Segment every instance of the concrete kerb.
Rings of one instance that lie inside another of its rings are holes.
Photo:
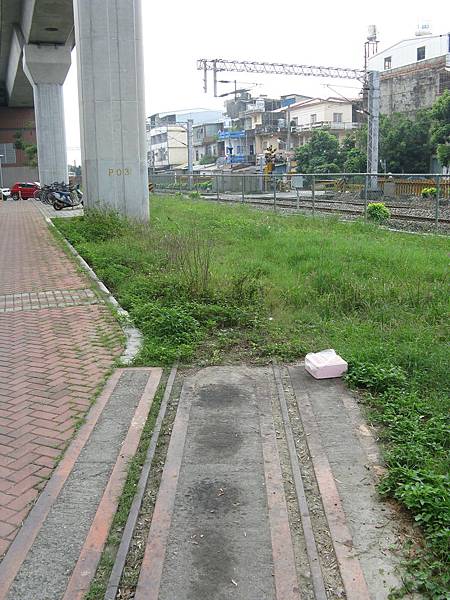
[[[109,305],[117,312],[120,317],[119,322],[126,338],[126,347],[120,358],[121,364],[126,365],[130,365],[142,347],[143,339],[142,333],[135,327],[131,324],[131,320],[128,312],[122,308],[110,291],[98,277],[94,271],[81,256],[68,240],[62,236],[62,238],[70,251],[83,269],[94,282]],[[57,231],[57,228],[49,217],[45,216],[46,223]]]

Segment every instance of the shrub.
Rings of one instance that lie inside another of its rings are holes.
[[[217,156],[213,155],[205,155],[199,160],[199,164],[202,165],[207,165],[215,163],[217,160]]]
[[[390,218],[390,210],[386,207],[384,203],[369,203],[367,211],[368,219],[377,223],[384,222]]]
[[[200,331],[199,322],[181,307],[170,307],[164,306],[156,302],[149,302],[135,308],[132,312],[132,315],[144,333],[170,344],[182,345],[183,344],[190,344],[198,340]]]
[[[406,377],[404,371],[399,367],[391,364],[381,365],[359,362],[351,362],[349,366],[349,371],[346,377],[347,382],[353,387],[365,388],[370,391],[380,393],[392,388],[402,388],[406,382]]]
[[[203,191],[209,191],[212,187],[212,181],[210,180],[206,180],[208,181],[202,181],[197,184],[198,189],[202,190]]]
[[[80,223],[77,241],[96,242],[104,242],[112,239],[121,237],[130,230],[130,222],[116,212],[96,209],[90,209],[84,218]]]
[[[427,187],[422,190],[421,195],[424,198],[435,198],[437,194],[437,188],[435,187]]]

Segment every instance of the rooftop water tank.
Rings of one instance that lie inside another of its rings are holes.
[[[418,25],[415,34],[417,37],[421,37],[425,36],[430,35],[432,34],[431,25],[430,21],[421,21]]]
[[[369,25],[368,28],[368,35],[367,37],[368,41],[376,41],[377,37],[377,34],[376,25]]]

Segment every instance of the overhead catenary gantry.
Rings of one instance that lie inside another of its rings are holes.
[[[214,96],[217,97],[217,73],[222,71],[255,73],[269,75],[284,75],[359,80],[367,86],[368,96],[368,111],[367,173],[377,174],[378,170],[378,143],[380,92],[380,78],[378,72],[358,69],[329,66],[303,65],[299,64],[260,62],[256,61],[245,61],[222,59],[197,59],[197,69],[204,72],[204,92],[207,93],[208,71],[213,71]],[[376,177],[371,177],[370,182],[370,187],[375,190],[377,186]]]
[[[214,91],[214,95],[217,96],[217,75],[218,71],[257,73],[258,74],[267,74],[321,77],[326,77],[344,79],[355,79],[363,81],[365,78],[365,72],[359,69],[324,66],[304,65],[284,63],[275,63],[252,61],[244,61],[220,59],[199,59],[197,62],[197,70],[204,70],[204,91],[207,92],[207,71],[213,71]]]

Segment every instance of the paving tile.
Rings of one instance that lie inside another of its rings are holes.
[[[1,206],[0,231],[0,483],[0,526],[0,556],[5,552],[26,516],[33,501],[44,486],[60,455],[73,435],[76,418],[87,413],[92,396],[122,349],[117,342],[111,350],[102,345],[102,338],[119,339],[120,329],[99,297],[91,290],[89,281],[53,239],[41,213],[32,202],[14,203],[6,202]]]

